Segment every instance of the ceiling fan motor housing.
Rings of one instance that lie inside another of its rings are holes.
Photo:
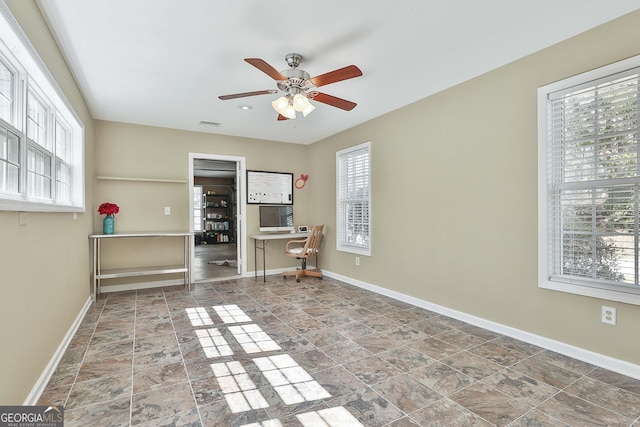
[[[287,92],[291,89],[298,89],[304,91],[308,90],[313,86],[309,80],[311,76],[306,71],[293,68],[281,71],[281,74],[287,78],[287,80],[279,81],[277,83],[278,88],[283,91]]]

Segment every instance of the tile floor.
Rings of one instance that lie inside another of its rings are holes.
[[[640,426],[640,381],[624,376],[477,327],[330,279],[305,278],[299,283],[271,275],[266,283],[246,278],[193,286],[191,294],[180,287],[106,295],[92,306],[40,399],[40,403],[65,405],[65,426],[248,426],[253,427],[298,426],[554,426]]]
[[[192,266],[192,281],[195,283],[205,282],[211,280],[236,276],[237,274],[237,267],[224,265],[220,265],[214,261],[228,261],[237,262],[236,243],[229,243],[227,244],[220,244],[198,245],[194,246],[194,262]]]

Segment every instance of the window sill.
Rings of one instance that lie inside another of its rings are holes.
[[[85,210],[84,206],[74,206],[70,204],[58,204],[42,202],[22,200],[0,199],[0,211],[32,212],[64,212],[83,213]]]
[[[371,256],[371,250],[369,249],[361,249],[353,247],[345,246],[337,246],[337,251],[349,253],[357,255],[370,256]]]
[[[640,294],[636,294],[628,292],[610,290],[580,285],[551,281],[545,281],[539,285],[540,288],[589,297],[596,298],[608,301],[620,302],[635,305],[640,305]]]

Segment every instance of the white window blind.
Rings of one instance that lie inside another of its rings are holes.
[[[371,195],[370,186],[370,142],[337,152],[336,158],[337,164],[337,250],[367,255],[371,255],[370,216]]]
[[[546,224],[546,267],[543,280],[604,291],[599,293],[588,292],[584,294],[614,299],[619,299],[610,295],[615,292],[640,295],[639,270],[639,224],[640,168],[639,149],[640,121],[639,94],[640,68],[632,68],[576,84],[574,77],[571,85],[547,93],[545,102],[546,178],[545,188]]]

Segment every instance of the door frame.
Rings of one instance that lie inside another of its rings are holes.
[[[238,274],[244,277],[247,275],[247,266],[246,201],[245,181],[246,173],[246,157],[224,155],[205,153],[195,153],[189,152],[188,158],[189,178],[188,188],[189,212],[189,227],[191,233],[194,233],[194,226],[193,211],[194,207],[193,198],[194,176],[194,160],[198,159],[236,162],[236,189],[237,193],[235,210],[236,214],[237,251],[238,269]],[[191,266],[195,261],[195,251],[191,251]]]

